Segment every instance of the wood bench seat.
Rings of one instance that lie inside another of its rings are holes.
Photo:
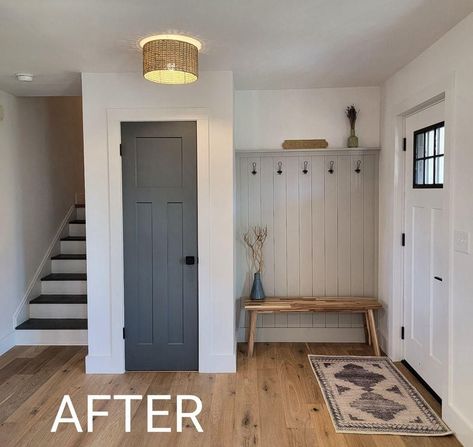
[[[242,298],[244,308],[249,312],[250,322],[247,335],[248,345],[248,357],[253,355],[256,332],[256,322],[258,313],[293,312],[344,312],[363,313],[365,316],[365,327],[366,325],[368,343],[372,345],[376,356],[380,356],[380,351],[375,323],[374,310],[382,308],[382,306],[376,298],[356,297],[268,297],[263,300],[252,300],[248,298]]]

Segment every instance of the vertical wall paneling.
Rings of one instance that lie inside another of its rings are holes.
[[[325,276],[325,175],[326,169],[324,156],[311,156],[311,185],[312,207],[312,238],[313,262],[312,266],[313,278],[313,283],[312,294],[315,296],[326,296]],[[313,327],[325,327],[325,313],[313,314]]]
[[[359,155],[351,155],[350,187],[350,238],[351,242],[350,251],[350,272],[351,294],[355,296],[363,296],[364,293],[363,288],[363,248],[364,244],[363,221],[363,180],[365,176],[364,168],[363,157]],[[357,327],[363,326],[363,319],[361,314],[352,314],[351,318],[352,326]],[[357,167],[359,167],[360,172],[356,172]]]
[[[286,256],[287,268],[287,296],[300,296],[300,209],[303,205],[299,203],[299,162],[298,157],[287,157],[285,161],[286,183],[286,248],[287,252]],[[297,313],[287,314],[288,322],[288,327],[300,327],[300,314]]]
[[[252,157],[248,159],[247,177],[248,179],[248,229],[250,229],[261,224],[261,176],[260,157]],[[259,314],[257,322],[257,327],[261,327],[262,323],[262,316]],[[256,174],[252,174],[253,166],[255,166]],[[252,282],[252,278],[250,278],[250,286]]]
[[[338,250],[337,259],[338,266],[337,270],[338,274],[338,296],[349,296],[351,291],[350,258],[351,241],[350,234],[350,214],[351,210],[350,203],[351,198],[350,195],[351,184],[350,180],[351,166],[351,158],[348,156],[338,156],[337,195],[337,246]],[[340,313],[338,316],[338,327],[351,327],[351,313]]]
[[[375,191],[375,156],[366,154],[363,158],[364,172],[363,192],[365,199],[363,203],[364,253],[363,271],[364,279],[364,283],[363,288],[365,296],[375,296],[376,292],[375,286],[376,282],[376,253],[375,255],[376,240],[373,236],[376,231],[375,215],[374,211],[376,202]]]
[[[350,252],[351,290],[354,295],[359,296],[363,296],[363,246],[364,242],[363,223],[363,187],[365,175],[365,168],[362,156],[351,156],[350,186],[350,223],[351,243]],[[355,172],[359,160],[360,162],[360,173]]]
[[[350,203],[351,198],[350,195],[351,160],[349,156],[338,156],[337,195],[337,203],[338,207],[337,218],[337,229],[338,233],[337,242],[338,253],[337,257],[338,267],[338,295],[342,296],[346,296],[350,294],[351,289],[350,285],[351,281],[350,274],[350,249],[351,245],[350,234],[350,214],[351,210]]]
[[[273,162],[273,166],[274,198],[273,202],[274,210],[274,252],[275,274],[275,295],[280,296],[287,296],[287,220],[287,190],[286,186],[287,168],[285,161],[288,159],[284,157],[274,157]],[[275,327],[287,327],[287,315],[278,313],[275,316]],[[279,165],[282,172],[278,175]]]
[[[325,214],[325,288],[326,296],[338,296],[338,218],[337,214],[338,210],[338,192],[337,194],[339,168],[338,157],[334,156],[325,156],[325,198],[324,202]],[[332,166],[333,172],[329,172],[330,166]]]
[[[264,246],[264,256],[265,264],[262,277],[265,293],[269,296],[275,296],[275,274],[274,251],[274,221],[273,223],[274,209],[273,203],[274,197],[274,178],[273,159],[270,157],[261,157],[259,171],[261,178],[261,225],[266,225],[268,229],[268,235],[267,240]],[[274,327],[275,314],[262,314],[262,327]]]
[[[243,241],[242,236],[248,227],[248,177],[249,163],[247,158],[240,158],[238,165],[238,176],[239,184],[237,190],[237,195],[239,203],[238,208],[238,213],[237,217],[238,221],[238,230],[236,238],[236,242],[239,255],[238,264],[240,284],[237,284],[237,289],[240,297],[248,296],[250,291],[250,271],[246,248]],[[242,309],[239,320],[241,325],[247,326],[246,318],[246,314]]]
[[[311,156],[298,157],[299,203],[299,285],[301,296],[313,296],[313,262],[312,253],[313,249],[312,242],[312,186],[311,181],[312,175]],[[300,327],[312,327],[313,321],[313,317],[312,313],[300,313]],[[305,166],[307,172],[303,172]]]
[[[264,248],[265,264],[262,279],[267,296],[376,296],[376,269],[377,155],[361,151],[329,154],[325,150],[323,154],[290,151],[278,154],[258,152],[237,155],[237,187],[239,231],[241,235],[253,225],[266,225],[268,229],[268,238]],[[262,314],[256,325],[272,332],[271,339],[295,328],[342,328],[359,331],[363,324],[362,316],[356,314],[318,313],[284,314]],[[252,280],[248,272],[249,266],[244,245],[238,240],[238,290],[244,296],[248,295]],[[354,172],[360,159],[360,173]],[[333,160],[333,174],[327,172]],[[252,175],[253,163],[256,163],[256,174]],[[245,326],[245,320],[240,318],[240,327]],[[307,174],[302,172],[307,161]],[[281,174],[277,173],[281,161]]]

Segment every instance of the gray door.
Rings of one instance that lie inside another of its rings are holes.
[[[197,279],[197,236],[196,123],[192,122],[121,123],[122,151],[124,251],[125,321],[126,370],[198,370],[198,302]]]

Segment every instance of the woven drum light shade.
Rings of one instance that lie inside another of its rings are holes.
[[[141,42],[143,49],[143,75],[145,79],[153,82],[167,84],[187,84],[196,81],[198,77],[198,52],[200,44],[196,40],[193,44],[193,39],[187,38],[167,36],[163,37],[158,36],[145,39]]]

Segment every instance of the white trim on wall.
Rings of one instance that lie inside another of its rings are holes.
[[[114,372],[122,374],[125,370],[125,345],[122,335],[122,329],[124,325],[124,290],[122,182],[121,158],[119,154],[119,146],[121,139],[120,122],[167,121],[197,121],[197,172],[198,204],[198,241],[199,263],[198,275],[199,289],[199,372],[220,371],[235,371],[235,358],[231,355],[215,355],[212,351],[212,332],[208,329],[212,327],[210,268],[210,159],[208,110],[203,108],[166,108],[164,109],[107,109],[108,148],[110,247],[110,306],[111,350],[108,356],[86,356],[86,369],[88,373]]]

